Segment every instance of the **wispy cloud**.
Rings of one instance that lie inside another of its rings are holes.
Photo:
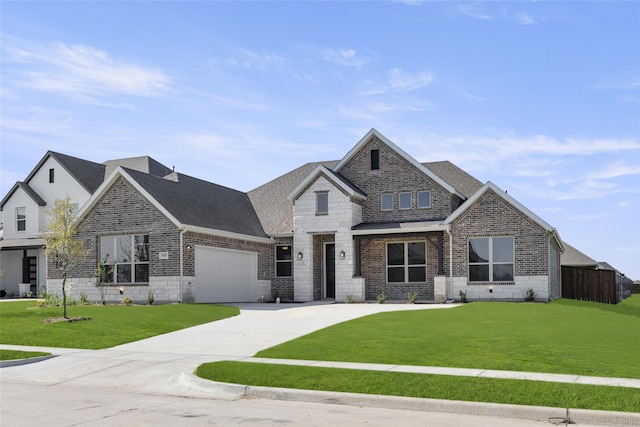
[[[623,161],[619,161],[609,165],[603,169],[598,171],[592,172],[586,175],[584,179],[595,179],[593,180],[612,179],[617,178],[622,176],[633,175],[640,175],[640,165],[636,164],[629,164]]]
[[[411,91],[428,85],[432,83],[434,79],[433,73],[429,72],[408,73],[398,68],[394,68],[389,73],[389,85],[391,89],[402,91]]]
[[[480,6],[476,4],[462,4],[457,7],[457,12],[463,15],[471,17],[476,19],[487,20],[491,20],[495,18],[488,13],[484,12]]]
[[[215,57],[210,61],[215,64],[222,64],[226,66],[235,68],[252,69],[250,68],[266,69],[274,67],[278,67],[286,63],[285,57],[277,53],[264,51],[260,52],[244,48],[232,49],[233,53],[228,56],[223,58]]]
[[[521,24],[522,25],[531,25],[536,23],[537,19],[532,15],[524,11],[517,11],[513,16],[517,23]]]
[[[389,71],[385,82],[371,80],[364,83],[358,93],[360,95],[376,95],[391,92],[409,92],[432,84],[435,79],[433,72],[428,72],[422,71],[413,73],[407,72],[399,68],[394,68]]]
[[[356,50],[348,48],[337,49],[331,48],[323,50],[321,55],[324,60],[333,63],[343,66],[356,67],[361,67],[368,63],[369,59],[366,57],[359,55]]]
[[[34,43],[7,37],[3,47],[4,62],[14,67],[5,74],[5,83],[9,74],[10,81],[33,90],[60,93],[84,102],[109,104],[114,105],[118,104],[98,99],[111,95],[156,96],[166,91],[172,79],[160,70],[114,59],[107,52],[84,45],[70,45],[59,42],[46,44]]]

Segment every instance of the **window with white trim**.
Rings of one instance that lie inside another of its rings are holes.
[[[381,194],[381,210],[384,211],[389,211],[393,210],[393,194],[391,193]]]
[[[24,207],[19,207],[17,208],[16,209],[16,231],[21,232],[26,231],[26,208]]]
[[[399,193],[399,209],[404,210],[413,208],[412,207],[412,196],[411,192],[403,192]]]
[[[419,191],[418,194],[418,207],[419,209],[430,208],[431,206],[431,192],[429,191]]]
[[[316,215],[324,215],[328,214],[328,192],[324,191],[325,192],[317,192],[316,195]]]
[[[292,249],[290,245],[276,245],[276,277],[292,277]]]
[[[514,237],[489,237],[487,238],[470,238],[468,245],[469,282],[512,282],[514,279]]]
[[[387,244],[387,283],[401,283],[426,282],[426,248],[424,240],[414,242],[396,242]]]
[[[100,258],[106,265],[105,282],[118,284],[131,283],[149,283],[149,235],[119,235],[117,236],[104,236],[100,237]]]

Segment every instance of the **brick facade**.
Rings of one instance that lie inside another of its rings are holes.
[[[87,254],[86,259],[71,272],[74,277],[94,277],[96,265],[99,260],[99,240],[101,236],[133,234],[149,234],[149,276],[178,276],[180,263],[179,258],[179,230],[128,182],[120,177],[102,198],[84,218],[77,228],[77,238],[84,241]],[[159,252],[168,252],[168,259],[159,260]]]
[[[468,239],[472,237],[490,237],[509,236],[514,237],[515,260],[514,271],[515,276],[525,276],[548,275],[549,271],[548,257],[549,251],[549,239],[545,230],[513,206],[497,195],[491,190],[489,190],[460,216],[452,224],[451,231],[453,235],[453,254],[454,276],[467,276],[468,262]]]
[[[462,202],[458,197],[451,194],[396,152],[377,138],[373,136],[368,143],[364,144],[361,150],[340,169],[340,173],[364,191],[367,195],[367,201],[363,207],[363,222],[379,222],[425,220],[441,220],[447,217]],[[431,208],[417,209],[417,203],[418,191],[431,191]],[[398,204],[398,196],[400,192],[412,192],[412,209],[400,210]],[[386,193],[393,193],[393,211],[381,211],[381,195]],[[370,159],[370,150],[379,150],[379,170],[371,170]]]

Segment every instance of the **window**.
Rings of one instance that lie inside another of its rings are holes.
[[[328,192],[317,192],[316,195],[316,214],[319,215],[323,215],[328,214]]]
[[[399,193],[399,209],[411,209],[412,205],[412,194],[409,192],[401,192],[403,193]]]
[[[469,282],[510,282],[514,280],[514,237],[494,237],[492,238],[473,238],[469,239]]]
[[[393,209],[393,194],[389,193],[387,194],[382,194],[381,197],[381,210],[386,211],[394,210]]]
[[[49,183],[54,183],[54,174],[55,170],[52,168],[50,168],[49,171]]]
[[[380,163],[379,162],[379,149],[375,149],[370,151],[370,160],[371,170],[379,170]]]
[[[276,277],[290,277],[292,274],[292,249],[290,245],[276,245]]]
[[[392,283],[426,282],[426,249],[424,240],[419,242],[393,243],[387,244],[387,282]]]
[[[16,208],[16,231],[26,231],[26,208],[24,207],[20,207]]]
[[[419,191],[418,194],[418,208],[422,209],[425,208],[430,208],[431,206],[431,192],[429,191]]]
[[[105,282],[110,283],[149,283],[149,235],[122,235],[120,236],[105,236],[100,238],[100,259],[105,261],[107,265],[106,279]]]

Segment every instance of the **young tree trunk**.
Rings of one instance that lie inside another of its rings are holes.
[[[67,305],[66,288],[67,274],[65,270],[63,273],[62,291],[63,309],[63,316],[66,320],[68,318],[67,315]]]

